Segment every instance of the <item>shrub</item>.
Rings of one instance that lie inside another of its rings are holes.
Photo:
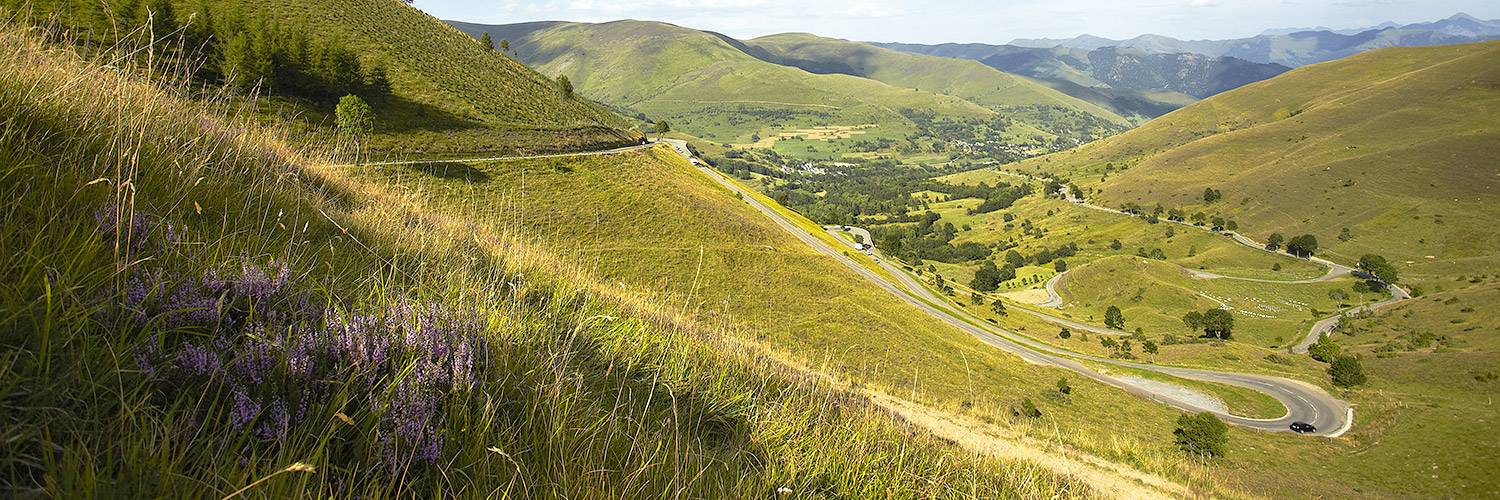
[[[1344,355],[1336,358],[1331,364],[1328,370],[1333,382],[1337,386],[1348,388],[1366,384],[1367,378],[1363,371],[1359,358],[1351,355]]]
[[[1332,339],[1325,335],[1316,343],[1309,347],[1309,353],[1311,357],[1321,362],[1327,363],[1331,363],[1339,357],[1341,352],[1340,346],[1333,342]]]
[[[1208,458],[1221,457],[1227,453],[1227,426],[1211,413],[1204,412],[1193,415],[1183,415],[1177,418],[1177,427],[1174,431],[1175,442],[1184,451]]]
[[[1038,418],[1042,416],[1042,412],[1037,408],[1033,401],[1029,398],[1024,398],[1021,404],[1019,415],[1029,418]]]
[[[1264,359],[1269,362],[1282,365],[1290,365],[1294,363],[1292,359],[1275,353],[1267,354]]]

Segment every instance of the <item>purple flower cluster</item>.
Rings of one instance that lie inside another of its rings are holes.
[[[153,227],[146,217],[130,208],[123,207],[113,203],[96,210],[94,217],[100,229],[104,234],[123,242],[128,240],[130,249],[138,251],[146,249]]]
[[[131,267],[122,293],[104,307],[106,318],[152,334],[132,355],[141,372],[155,383],[165,398],[206,392],[220,395],[228,404],[222,417],[228,428],[271,444],[284,441],[311,410],[334,403],[335,395],[356,395],[352,400],[339,396],[340,412],[373,414],[379,424],[367,444],[394,475],[413,462],[439,461],[447,438],[444,433],[446,408],[457,398],[471,398],[489,352],[484,321],[475,313],[456,311],[436,304],[418,305],[404,299],[373,313],[322,303],[297,282],[289,264],[273,261],[263,265],[244,259],[236,269],[209,269],[201,277],[185,278],[163,268]],[[145,216],[132,215],[132,241],[144,242],[155,231]],[[119,210],[103,209],[96,216],[109,235],[119,227]],[[216,416],[193,414],[196,421],[211,422]]]

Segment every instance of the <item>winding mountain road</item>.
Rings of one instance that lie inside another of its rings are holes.
[[[989,324],[959,308],[946,307],[946,302],[902,270],[876,257],[873,248],[865,250],[884,271],[896,278],[894,283],[795,224],[774,209],[759,201],[753,193],[695,159],[685,141],[664,139],[657,142],[666,144],[705,175],[732,192],[799,241],[839,262],[869,282],[934,317],[990,345],[1013,354],[1030,363],[1062,368],[1141,397],[1187,412],[1212,412],[1229,424],[1273,432],[1288,432],[1291,422],[1306,422],[1318,427],[1318,436],[1337,437],[1347,431],[1353,420],[1353,410],[1346,402],[1336,399],[1317,386],[1280,377],[1225,372],[1130,362],[1067,351]],[[1155,372],[1181,378],[1248,388],[1274,397],[1288,409],[1287,414],[1277,419],[1254,419],[1228,414],[1220,408],[1210,408],[1150,384],[1131,382],[1135,377],[1109,375],[1085,363]],[[395,161],[363,164],[369,166],[433,163],[453,163],[595,156],[625,153],[650,148],[654,143],[611,150],[579,153],[439,160]],[[1024,312],[1069,324],[1073,322],[1028,310]],[[860,234],[870,241],[870,234],[860,228]],[[1085,329],[1097,328],[1079,323]]]
[[[1228,423],[1266,431],[1289,432],[1289,424],[1300,421],[1310,423],[1318,428],[1317,435],[1335,437],[1346,431],[1352,421],[1352,410],[1346,402],[1334,398],[1321,388],[1302,382],[1279,377],[1232,373],[1130,362],[1081,354],[1058,348],[992,325],[957,308],[944,307],[945,302],[900,269],[883,260],[877,260],[879,266],[901,283],[892,282],[789,220],[774,209],[759,201],[752,192],[704,165],[698,165],[700,172],[741,197],[747,203],[794,237],[823,254],[838,261],[869,282],[934,317],[973,336],[983,342],[1018,356],[1030,363],[1063,368],[1142,397],[1188,412],[1212,412]],[[1182,378],[1249,388],[1273,397],[1288,409],[1287,415],[1274,419],[1257,419],[1235,416],[1214,408],[1206,408],[1184,398],[1099,371],[1085,363],[1149,371]],[[689,159],[691,155],[684,142],[667,140],[678,153]]]
[[[1345,316],[1376,311],[1412,299],[1408,291],[1395,284],[1388,284],[1387,289],[1391,295],[1388,299],[1372,304],[1356,307],[1315,323],[1301,341],[1290,348],[1293,353],[1303,354],[1324,335],[1334,330]],[[1193,277],[1201,279],[1223,279],[1252,282],[1278,284],[1309,284],[1325,282],[1356,273],[1356,269],[1314,256],[1305,259],[1329,268],[1324,275],[1317,278],[1304,280],[1274,280],[1226,276],[1194,270],[1188,270]],[[1299,258],[1288,253],[1268,249],[1265,244],[1233,231],[1220,232],[1239,244],[1260,251]],[[1064,193],[1068,200],[1077,205],[1094,210],[1130,216],[1135,215],[1122,211],[1089,203],[1085,200],[1074,197],[1070,194]],[[1164,220],[1164,222],[1212,232],[1210,229],[1183,221]],[[1051,290],[1053,282],[1048,282],[1049,293],[1056,293]]]

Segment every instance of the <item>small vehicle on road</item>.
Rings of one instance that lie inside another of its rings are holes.
[[[1294,432],[1303,434],[1308,433],[1316,432],[1317,428],[1312,425],[1305,422],[1297,421],[1289,425],[1290,429]]]

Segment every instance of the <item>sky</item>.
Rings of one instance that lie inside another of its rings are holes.
[[[1271,28],[1328,26],[1337,29],[1371,26],[1387,20],[1402,23],[1431,21],[1462,12],[1484,19],[1500,19],[1500,0],[1150,0],[1135,2],[1107,0],[565,0],[415,0],[415,6],[442,19],[494,24],[547,20],[599,22],[623,19],[653,20],[722,33],[742,39],[785,32],[803,32],[862,41],[925,43],[959,42],[1004,43],[1016,38],[1067,38],[1085,33],[1119,39],[1150,33],[1185,39],[1219,39],[1249,37]]]

